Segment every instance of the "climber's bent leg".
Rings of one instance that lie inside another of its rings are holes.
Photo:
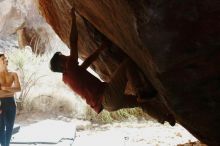
[[[129,58],[126,58],[120,65],[113,75],[105,90],[103,97],[104,98],[102,103],[104,108],[105,109],[109,111],[114,111],[123,108],[136,107],[137,105],[137,101],[136,99],[137,97],[133,95],[126,95],[124,94],[127,83],[127,77],[126,73],[131,62]]]
[[[134,88],[135,93],[138,97],[138,101],[141,102],[145,101],[150,100],[155,97],[157,96],[157,92],[155,88],[154,88],[150,82],[144,75],[138,67],[133,63],[134,64],[129,66],[127,73],[128,78],[131,83],[133,88]]]

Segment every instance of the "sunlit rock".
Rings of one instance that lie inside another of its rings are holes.
[[[5,37],[8,35],[10,35],[16,32],[16,31],[25,21],[24,17],[22,15],[21,11],[16,7],[16,3],[15,0],[3,0],[1,1],[0,2],[0,38]]]

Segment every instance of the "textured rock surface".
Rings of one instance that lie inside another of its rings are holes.
[[[0,27],[0,38],[2,38],[6,36],[4,35],[8,35],[16,32],[16,29],[21,26],[24,22],[25,21],[24,18],[21,13],[16,7],[15,5],[15,1],[13,0],[2,0],[4,1],[0,1],[0,22],[1,20]]]
[[[220,106],[220,70],[218,63],[220,60],[220,54],[219,50],[220,44],[220,2],[217,0],[210,1],[206,0],[202,1],[197,0],[193,1],[189,0],[182,1],[172,0],[167,1],[157,0],[142,0],[138,1],[126,0],[119,0],[115,1],[109,0],[95,0],[91,1],[85,0],[75,0],[75,5],[78,15],[77,21],[79,29],[79,37],[80,57],[84,58],[89,55],[96,46],[86,33],[87,30],[83,21],[82,16],[104,35],[111,40],[113,45],[109,46],[110,51],[105,51],[93,67],[96,72],[99,73],[104,80],[108,80],[113,71],[125,54],[133,59],[160,94],[160,99],[170,110],[174,114],[177,121],[190,131],[192,134],[202,141],[210,145],[220,145],[220,140],[219,130],[220,114],[219,110]],[[54,0],[39,0],[39,7],[47,21],[53,28],[63,41],[68,44],[70,24],[70,19],[69,11],[71,7],[72,1],[62,0],[64,1]]]
[[[49,31],[47,31],[45,30],[49,27],[45,26],[40,26],[42,27],[35,28],[31,27],[33,28],[24,27],[17,30],[17,35],[19,48],[25,48],[25,46],[30,46],[32,50],[35,54],[42,54],[46,52],[48,48],[49,51],[50,49],[50,40]]]
[[[20,1],[12,0],[4,0],[0,1],[0,39],[3,39],[10,36],[10,35],[18,33],[17,34],[19,48],[23,48],[26,46],[31,46],[32,49],[34,53],[40,54],[44,53],[46,50],[50,50],[50,45],[49,43],[50,37],[54,35],[54,34],[50,27],[45,22],[45,21],[41,15],[39,15],[37,8],[35,4],[35,0],[18,0]]]

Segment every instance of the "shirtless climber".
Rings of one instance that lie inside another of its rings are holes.
[[[5,55],[1,53],[0,54],[0,145],[3,146],[9,146],[12,134],[14,122],[15,122],[16,110],[16,105],[14,97],[15,92],[19,92],[21,89],[19,79],[17,73],[13,72],[10,72],[7,67],[8,65],[8,61]]]
[[[137,95],[129,95],[124,93],[129,76],[129,71],[134,70],[135,65],[130,59],[126,59],[122,62],[113,75],[109,83],[103,82],[91,74],[86,70],[92,63],[92,62],[96,60],[101,51],[107,47],[107,43],[105,40],[97,50],[92,54],[80,65],[78,65],[78,45],[77,47],[78,35],[76,21],[75,11],[72,9],[72,26],[70,36],[70,48],[71,46],[70,56],[65,56],[59,52],[55,53],[50,62],[50,66],[51,70],[55,72],[59,72],[63,73],[63,79],[64,83],[68,85],[71,89],[81,96],[98,114],[104,109],[111,111],[115,111],[124,108],[131,108],[140,106],[140,104],[137,100]],[[163,120],[168,120],[165,114]]]

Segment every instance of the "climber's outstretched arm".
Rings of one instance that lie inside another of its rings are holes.
[[[72,21],[72,25],[70,35],[70,50],[71,48],[70,52],[70,56],[75,60],[78,61],[78,45],[77,47],[78,43],[78,34],[76,20],[75,8],[73,7],[71,10]]]
[[[103,42],[99,48],[95,50],[95,52],[90,55],[81,65],[81,67],[85,68],[85,69],[89,67],[98,57],[102,50],[106,48],[107,47],[105,42]]]

